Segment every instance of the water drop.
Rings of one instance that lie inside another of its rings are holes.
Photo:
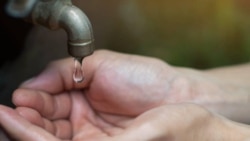
[[[84,79],[84,74],[82,68],[82,59],[79,59],[75,58],[74,61],[74,65],[75,69],[74,67],[73,78],[74,82],[79,83],[81,83]]]

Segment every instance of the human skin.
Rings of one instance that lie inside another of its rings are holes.
[[[183,131],[183,139],[194,133],[198,136],[204,134],[196,131],[204,131],[204,133],[215,133],[209,127],[214,125],[223,132],[214,137],[229,139],[244,139],[245,135],[248,131],[248,127],[244,125],[238,125],[234,122],[218,118],[212,114],[211,123],[219,123],[217,124],[196,124],[192,119],[200,118],[202,121],[208,117],[190,111],[203,111],[203,113],[210,113],[205,110],[197,110],[196,106],[184,112],[178,112],[178,108],[173,112],[169,112],[168,108],[161,108],[167,105],[167,107],[173,103],[179,103],[188,102],[197,103],[207,108],[211,111],[217,111],[223,114],[224,109],[216,109],[218,103],[222,104],[226,102],[233,105],[236,101],[240,105],[245,95],[240,95],[234,102],[226,100],[232,98],[231,94],[237,92],[238,89],[223,92],[224,88],[220,85],[223,79],[220,74],[216,77],[219,71],[215,70],[201,71],[191,69],[175,67],[169,65],[162,61],[157,59],[133,55],[129,55],[106,51],[97,51],[92,56],[85,58],[83,67],[86,77],[83,83],[75,84],[72,79],[73,67],[73,62],[72,58],[59,61],[50,64],[46,70],[39,76],[21,85],[19,89],[14,92],[13,101],[17,108],[18,113],[27,119],[32,123],[43,128],[57,137],[68,139],[73,137],[75,141],[79,138],[84,139],[88,134],[93,135],[103,135],[114,139],[120,135],[127,135],[127,130],[140,131],[137,126],[132,126],[138,122],[143,124],[148,123],[154,125],[154,117],[159,122],[154,130],[167,128],[176,131]],[[168,136],[170,131],[166,130],[162,130],[153,135],[140,140],[156,140],[156,136],[160,140],[175,136],[171,134],[173,136]],[[140,121],[141,117],[153,117],[143,122]],[[228,134],[239,132],[238,136],[229,137]],[[204,130],[194,128],[193,125],[200,125]],[[176,120],[176,113],[181,113],[177,117],[182,117]],[[136,131],[133,137],[131,132],[131,138],[138,136]],[[241,117],[237,120],[247,119],[247,117]],[[212,140],[203,136],[203,140]],[[157,116],[166,118],[159,118],[165,120],[159,120]],[[191,140],[197,136],[190,136]],[[160,111],[157,115],[154,111]],[[164,125],[165,121],[167,126],[158,126]],[[178,123],[173,125],[167,123]],[[215,106],[211,107],[214,101]],[[224,134],[224,130],[229,132]],[[185,108],[190,106],[181,106]],[[146,114],[151,112],[155,114]],[[228,115],[234,115],[233,112]],[[176,126],[179,122],[180,126]],[[245,87],[238,87],[243,89]],[[245,108],[239,106],[238,108]]]
[[[243,123],[250,124],[250,110],[244,107],[250,107],[250,74],[247,72],[250,71],[250,66],[249,62],[244,64],[240,64],[231,66],[226,66],[204,70],[199,70],[188,68],[177,68],[176,70],[180,72],[182,75],[181,77],[185,80],[188,86],[189,91],[185,91],[189,98],[193,96],[190,102],[199,104],[205,107],[211,111],[224,116],[232,120]],[[182,101],[186,101],[187,98],[180,96]],[[177,87],[179,87],[177,83]]]
[[[51,63],[43,73],[29,81],[30,83],[23,84],[20,88],[27,88],[38,89],[53,94],[58,94],[77,89],[83,89],[88,100],[94,108],[105,113],[124,114],[132,116],[137,115],[149,109],[165,104],[188,102],[195,103],[203,106],[210,110],[237,122],[250,123],[250,111],[246,107],[250,107],[250,72],[250,64],[241,65],[217,68],[206,70],[196,70],[196,69],[173,66],[161,60],[154,58],[126,54],[109,51],[101,50],[83,60],[83,68],[85,75],[85,79],[83,83],[75,84],[72,79],[74,69],[73,59],[69,58]],[[20,104],[15,95],[13,99],[17,107]]]
[[[88,104],[82,101],[80,102],[85,104],[85,106],[78,109],[74,109],[68,118],[63,117],[59,118],[59,115],[52,120],[48,117],[43,117],[30,108],[15,110],[5,106],[0,106],[0,122],[2,126],[11,138],[11,140],[26,141],[83,141],[155,141],[192,141],[196,140],[201,141],[248,141],[250,138],[250,127],[246,125],[240,124],[214,114],[197,105],[185,103],[179,104],[173,104],[161,106],[150,110],[135,117],[129,117],[114,115],[108,119],[111,119],[109,121],[105,121],[103,117],[94,113],[93,109],[87,105]],[[72,97],[80,98],[78,94],[73,94]],[[56,106],[51,108],[55,111]]]

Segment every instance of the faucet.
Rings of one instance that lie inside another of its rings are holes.
[[[78,8],[72,4],[71,0],[9,0],[6,6],[6,12],[10,15],[17,18],[23,18],[25,21],[30,22],[36,25],[41,25],[46,27],[52,30],[63,29],[66,31],[68,38],[68,51],[69,55],[70,55],[76,59],[81,63],[84,57],[92,54],[94,50],[94,40],[92,27],[90,22],[87,16]]]

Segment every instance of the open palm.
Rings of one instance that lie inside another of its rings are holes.
[[[22,141],[83,141],[134,141],[161,141],[166,139],[170,141],[175,140],[193,140],[193,136],[188,136],[191,134],[198,134],[200,128],[204,129],[208,125],[204,124],[204,120],[208,121],[208,120],[213,119],[209,112],[198,106],[190,104],[169,105],[165,105],[154,108],[136,116],[133,116],[105,113],[99,111],[90,106],[82,93],[78,91],[76,91],[59,95],[52,95],[41,91],[27,90],[23,89],[18,92],[24,92],[29,98],[25,99],[32,101],[24,107],[19,107],[14,110],[0,105],[0,122],[2,126],[13,138]],[[203,127],[197,126],[197,123],[205,126]]]
[[[56,137],[60,139],[85,140],[91,139],[92,140],[97,140],[101,138],[114,136],[114,135],[118,134],[128,127],[130,123],[135,117],[127,115],[123,115],[107,113],[98,110],[92,107],[88,102],[84,95],[79,91],[74,91],[58,95],[53,95],[40,91],[30,90],[24,89],[20,89],[17,93],[23,93],[26,97],[19,101],[23,106],[16,109],[20,114],[34,124],[41,127],[47,131],[51,133]],[[23,102],[27,100],[33,102]]]

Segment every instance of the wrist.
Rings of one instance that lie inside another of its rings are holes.
[[[211,135],[207,137],[210,138],[208,139],[215,141],[227,140],[228,141],[246,141],[250,139],[250,127],[247,125],[239,123],[232,121],[220,116],[214,116],[206,126],[207,135]]]
[[[191,96],[189,100],[197,104],[199,104],[205,107],[211,111],[224,116],[232,120],[239,122],[246,123],[250,123],[250,114],[248,108],[245,108],[250,106],[250,88],[240,83],[235,83],[212,73],[209,71],[201,71],[193,69],[181,68],[176,68],[180,75],[186,79],[189,85],[189,91],[184,91],[187,93],[181,95],[189,95]]]
[[[250,115],[248,107],[250,106],[250,100],[249,102],[250,93],[249,88],[243,85],[229,81],[220,77],[214,76],[211,74],[204,72],[204,77],[207,85],[203,85],[202,83],[197,84],[200,89],[200,93],[204,94],[208,96],[208,101],[204,101],[203,100],[202,105],[206,107],[211,111],[224,116],[234,121],[244,123],[250,123]],[[206,87],[209,85],[211,87]]]

